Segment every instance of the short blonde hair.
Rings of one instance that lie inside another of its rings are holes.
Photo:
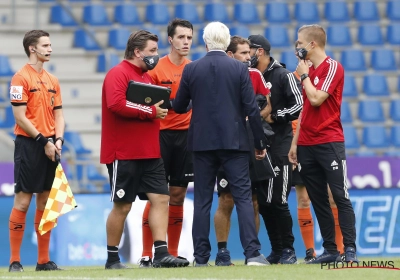
[[[313,25],[304,25],[299,28],[298,33],[302,32],[304,35],[305,39],[309,42],[313,41],[317,42],[320,47],[325,47],[327,39],[326,37],[326,33],[322,26],[315,24],[311,24]]]
[[[203,35],[203,39],[207,46],[209,50],[221,50],[225,51],[230,43],[230,35],[229,28],[224,24],[220,22],[210,22],[204,29]]]

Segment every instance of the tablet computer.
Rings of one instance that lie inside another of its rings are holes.
[[[153,105],[162,100],[165,102],[159,107],[166,109],[170,108],[170,103],[169,98],[170,100],[171,89],[166,87],[159,86],[150,84],[142,83],[131,80],[128,85],[126,95],[126,99],[131,102],[149,106]]]

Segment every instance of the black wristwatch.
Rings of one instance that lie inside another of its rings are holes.
[[[64,138],[63,137],[59,137],[55,139],[57,140],[55,141],[56,143],[59,139],[62,143],[63,146],[64,142]]]
[[[301,82],[304,82],[302,81],[310,76],[306,73],[305,73],[301,75]]]

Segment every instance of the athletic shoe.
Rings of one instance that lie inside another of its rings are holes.
[[[312,248],[310,248],[306,250],[306,257],[304,258],[304,262],[307,262],[305,263],[312,261],[316,259],[314,255],[314,249]]]
[[[216,257],[215,264],[217,266],[231,266],[235,265],[231,262],[230,252],[228,249],[224,248],[220,249],[219,249]]]
[[[16,261],[15,261],[11,263],[9,267],[9,272],[22,272],[24,271],[22,266],[20,262]]]
[[[153,267],[158,268],[179,267],[185,267],[189,265],[189,261],[187,259],[180,257],[175,257],[171,255],[166,255],[166,256],[159,259],[154,258],[153,261]]]
[[[49,271],[60,270],[64,270],[60,268],[52,261],[50,261],[44,264],[37,264],[36,269],[36,271]]]
[[[271,264],[267,261],[267,260],[263,254],[260,254],[259,256],[251,258],[246,259],[245,264],[248,266],[266,266]]]
[[[347,247],[345,251],[345,262],[348,262],[353,263],[353,262],[357,263],[360,261],[357,258],[356,252],[355,248],[351,247]]]
[[[193,266],[196,267],[205,267],[212,266],[208,263],[202,264],[198,263],[195,261],[193,261]]]
[[[106,262],[105,267],[105,269],[126,269],[130,268],[128,267],[120,262],[121,261],[116,261],[118,262],[110,263]]]
[[[271,264],[278,264],[280,259],[281,259],[281,256],[274,253],[276,252],[272,251],[271,251],[270,255],[266,257],[267,261]]]
[[[152,261],[150,257],[149,256],[146,256],[142,257],[139,261],[139,268],[152,268]]]
[[[313,264],[328,263],[335,262],[339,255],[339,252],[338,252],[334,254],[330,253],[325,249],[323,253],[319,256],[313,260],[305,263],[308,264]]]
[[[345,253],[341,254],[337,257],[336,262],[345,262]]]
[[[290,249],[284,249],[282,252],[282,256],[279,261],[280,264],[295,264],[297,263],[297,259],[295,253],[295,251]]]

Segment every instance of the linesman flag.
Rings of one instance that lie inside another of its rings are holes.
[[[77,204],[74,197],[62,167],[60,162],[56,168],[55,177],[45,208],[45,209],[38,228],[40,234],[42,235],[49,231],[57,226],[57,218],[62,215],[72,210],[77,207]]]

